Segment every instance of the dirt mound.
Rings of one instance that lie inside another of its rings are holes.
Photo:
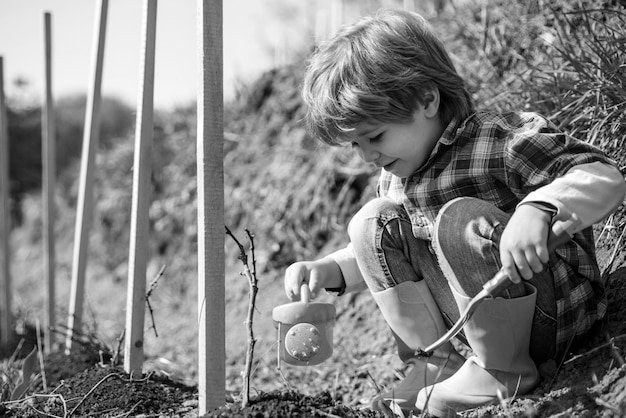
[[[2,410],[6,417],[38,418],[44,416],[74,416],[78,417],[95,416],[106,418],[111,417],[144,415],[170,417],[197,417],[197,390],[178,384],[162,376],[148,374],[140,378],[131,378],[120,369],[111,367],[92,367],[60,381],[56,387],[47,394],[33,395],[14,408]]]

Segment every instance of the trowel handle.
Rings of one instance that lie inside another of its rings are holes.
[[[557,248],[570,241],[573,236],[573,232],[581,223],[577,216],[573,212],[569,218],[561,221],[557,221],[552,225],[548,239],[548,251],[552,252]],[[487,291],[492,297],[496,297],[513,284],[513,283],[507,273],[502,270],[500,270],[493,278],[483,285],[483,289]]]
[[[309,304],[311,296],[310,289],[307,283],[302,283],[300,290],[300,296],[301,302],[306,303],[304,304]]]

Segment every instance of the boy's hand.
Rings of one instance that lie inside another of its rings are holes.
[[[311,298],[315,298],[321,289],[329,287],[340,287],[343,282],[343,277],[340,269],[337,263],[329,258],[325,258],[315,261],[307,261],[297,262],[289,266],[285,271],[284,284],[285,292],[288,298],[293,301],[300,300],[300,288],[303,283],[307,283],[311,293]]]
[[[534,274],[542,271],[549,258],[547,243],[550,228],[551,214],[531,205],[521,205],[513,214],[502,234],[500,245],[500,255],[503,268],[514,283],[519,283],[522,278],[527,280],[532,278]]]

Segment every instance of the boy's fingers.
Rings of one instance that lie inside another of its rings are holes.
[[[537,255],[539,259],[543,265],[547,264],[549,261],[550,255],[546,244],[545,246],[541,246],[537,247]]]
[[[527,257],[525,253],[517,253],[513,255],[515,262],[515,266],[521,277],[527,280],[531,279],[534,273],[528,261]]]
[[[543,269],[543,264],[544,264],[538,254],[533,250],[529,250],[526,254],[526,258],[531,270],[532,270],[531,277],[526,278],[526,279],[530,279],[534,273],[538,273],[542,271]]]
[[[304,280],[304,270],[297,265],[290,265],[285,272],[284,287],[285,293],[290,300],[295,301],[300,300],[300,285]]]
[[[504,252],[501,256],[502,267],[507,274],[510,278],[513,283],[520,283],[521,279],[518,273],[515,262],[512,255],[508,252]]]
[[[313,269],[310,273],[309,281],[308,284],[310,291],[311,297],[312,299],[316,298],[318,294],[321,287],[320,282],[321,280],[320,273],[317,269]]]

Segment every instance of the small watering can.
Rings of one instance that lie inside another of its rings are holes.
[[[301,366],[318,365],[332,356],[333,346],[333,330],[336,312],[334,304],[328,303],[316,303],[310,302],[310,290],[307,284],[302,284],[301,289],[301,301],[286,304],[275,307],[272,312],[272,316],[278,337],[278,359],[292,365]]]

